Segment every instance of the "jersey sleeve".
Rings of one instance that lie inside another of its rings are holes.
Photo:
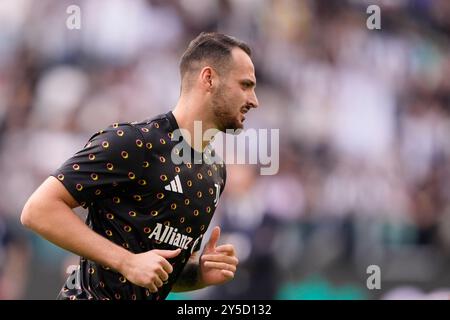
[[[78,152],[53,173],[51,175],[55,177],[61,182],[74,198],[81,206],[86,207],[92,202],[109,197],[114,193],[114,188],[123,187],[133,188],[136,184],[131,183],[140,176],[145,155],[143,144],[143,139],[141,133],[131,125],[113,125],[113,126],[99,132],[92,136],[83,149]]]

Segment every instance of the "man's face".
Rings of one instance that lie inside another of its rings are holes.
[[[255,88],[256,82],[254,68],[253,64],[250,58],[244,51],[239,48],[232,49],[232,62],[227,73],[220,78],[220,83],[213,94],[212,99],[212,106],[216,121],[217,128],[222,131],[229,129],[242,129],[245,119],[245,115],[250,109],[258,107],[258,101],[255,92]]]

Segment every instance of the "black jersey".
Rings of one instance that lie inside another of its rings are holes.
[[[182,249],[178,256],[169,260],[173,267],[173,271],[169,276],[169,280],[155,293],[131,283],[120,274],[106,267],[81,257],[78,279],[71,275],[59,294],[59,299],[140,299],[157,300],[166,298],[192,253],[200,248],[202,237],[207,229],[215,210],[220,195],[224,188],[226,177],[226,169],[223,163],[194,162],[174,164],[171,157],[173,152],[180,153],[180,141],[172,141],[173,131],[179,128],[173,114],[169,112],[144,122],[136,123],[115,124],[93,135],[84,148],[67,161],[52,175],[61,181],[78,203],[88,209],[87,223],[94,231],[134,253],[140,253],[155,249]],[[214,153],[210,145],[200,156],[205,157]],[[193,157],[196,151],[189,147]]]

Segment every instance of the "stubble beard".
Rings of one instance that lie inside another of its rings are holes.
[[[225,89],[223,85],[221,85],[214,94],[212,98],[212,108],[214,116],[216,121],[215,122],[218,130],[224,132],[228,129],[235,130],[242,129],[242,125],[237,118],[232,112],[232,106],[229,106],[227,97],[225,93]]]

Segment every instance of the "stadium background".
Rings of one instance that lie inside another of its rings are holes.
[[[75,257],[23,229],[19,223],[20,212],[28,196],[56,168],[83,145],[92,133],[114,122],[144,119],[173,108],[179,93],[178,60],[189,41],[201,31],[217,30],[243,39],[251,45],[257,76],[260,107],[248,116],[247,127],[280,129],[280,172],[275,176],[260,176],[256,166],[229,166],[226,190],[213,223],[222,224],[224,239],[236,244],[241,263],[235,280],[227,285],[191,293],[171,295],[171,299],[356,299],[449,298],[450,287],[450,2],[445,0],[362,1],[252,0],[106,1],[2,0],[0,8],[0,299],[54,299],[66,276],[66,266],[78,263]],[[381,8],[381,30],[368,30],[366,7],[377,3]],[[81,30],[68,30],[66,7],[73,4],[81,7]],[[381,266],[381,290],[367,290],[368,265]]]

